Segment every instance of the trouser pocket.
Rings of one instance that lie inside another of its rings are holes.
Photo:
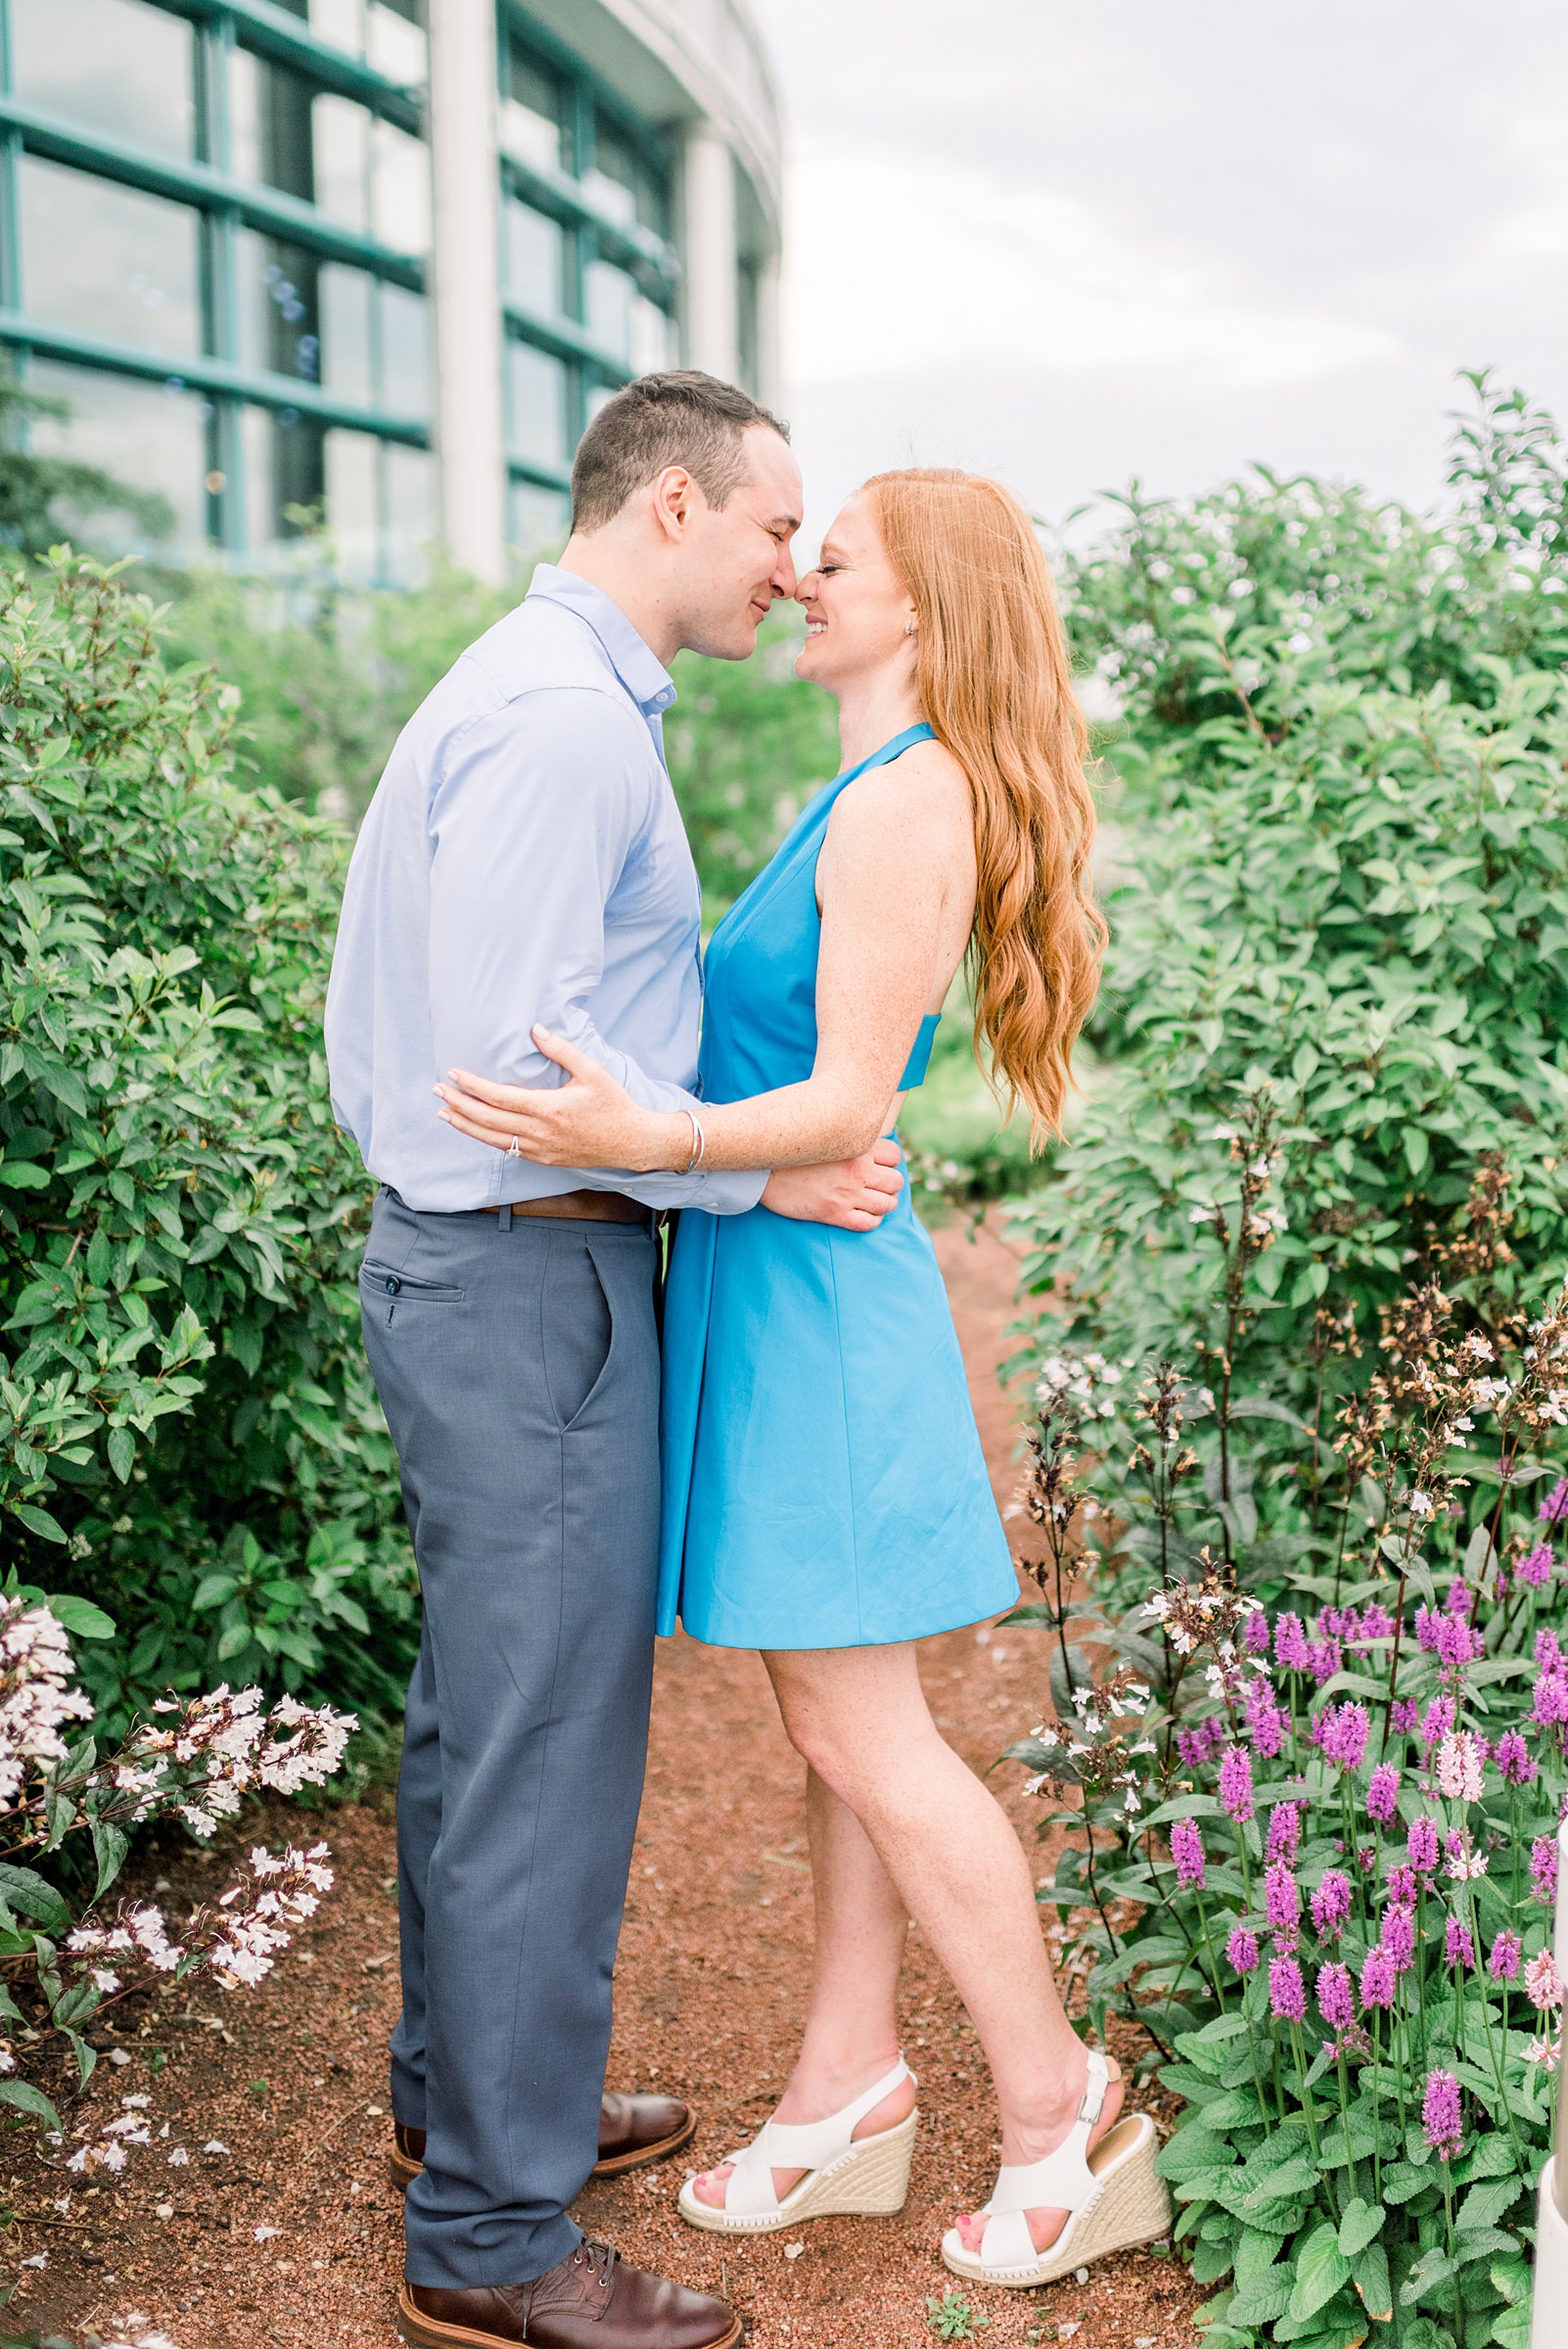
[[[546,1298],[542,1321],[542,1364],[551,1407],[562,1433],[570,1431],[582,1417],[607,1378],[614,1346],[614,1316],[607,1289],[595,1260],[592,1240],[580,1234],[552,1233],[545,1278]]]

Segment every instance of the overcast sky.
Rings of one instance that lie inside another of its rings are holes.
[[[1445,413],[1462,394],[1454,369],[1490,363],[1564,414],[1568,400],[1568,8],[1553,0],[1321,0],[1307,9],[1259,0],[754,0],[783,80],[789,142],[785,339],[787,404],[807,477],[813,530],[863,474],[896,462],[951,463],[997,472],[1049,520],[1134,475],[1160,493],[1205,488],[1256,460],[1342,475],[1423,506],[1441,494]]]

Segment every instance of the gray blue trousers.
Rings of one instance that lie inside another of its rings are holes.
[[[397,1813],[403,2011],[392,2045],[394,2116],[427,2132],[426,2166],[406,2196],[406,2276],[415,2284],[457,2287],[530,2281],[572,2252],[581,2235],[567,2212],[593,2169],[611,2024],[612,1974],[645,1767],[658,1548],[658,1348],[653,1306],[655,1239],[644,1225],[489,1215],[416,1213],[383,1191],[359,1279],[365,1346],[398,1456],[424,1601],[423,1638],[408,1696]]]

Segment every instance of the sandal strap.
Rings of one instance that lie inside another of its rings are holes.
[[[912,2074],[901,2056],[892,2071],[838,2112],[813,2124],[784,2124],[770,2118],[751,2143],[728,2158],[734,2167],[725,2191],[724,2209],[734,2215],[751,2216],[773,2212],[780,2208],[772,2182],[773,2169],[818,2170],[850,2149],[857,2124]]]
[[[1027,2268],[1038,2263],[1040,2257],[1034,2244],[1022,2208],[991,2217],[985,2227],[979,2255],[983,2272],[992,2273]]]
[[[1090,2197],[1096,2183],[1087,2163],[1087,2140],[1101,2113],[1110,2082],[1106,2057],[1098,2050],[1088,2051],[1089,2078],[1077,2119],[1064,2142],[1039,2161],[1029,2165],[1005,2165],[999,2170],[996,2188],[986,2209],[999,2217],[1037,2209],[1077,2210]]]

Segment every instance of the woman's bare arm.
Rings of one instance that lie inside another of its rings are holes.
[[[845,789],[830,817],[816,872],[822,923],[816,992],[818,1049],[810,1078],[738,1103],[703,1107],[704,1163],[715,1170],[798,1166],[854,1157],[886,1129],[921,1018],[939,1007],[966,944],[973,911],[974,858],[970,795],[962,771],[940,746],[926,743]],[[540,1043],[574,1080],[556,1091],[495,1086],[465,1071],[441,1090],[447,1118],[461,1129],[502,1148],[517,1134],[525,1155],[543,1164],[621,1167],[638,1171],[685,1167],[694,1145],[690,1119],[637,1108],[598,1068],[558,1039]]]

